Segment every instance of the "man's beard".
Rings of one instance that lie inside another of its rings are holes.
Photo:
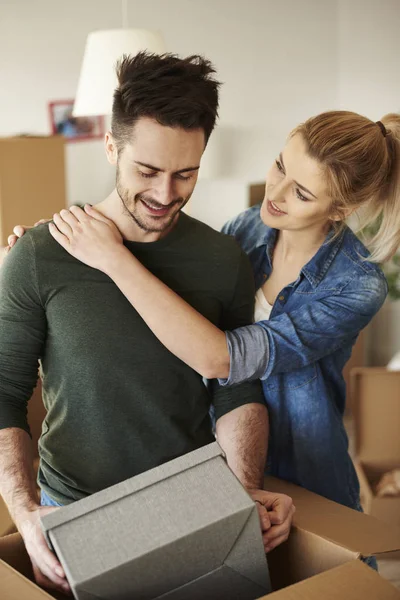
[[[177,207],[169,216],[161,217],[158,227],[155,219],[147,223],[145,218],[140,216],[139,211],[135,211],[141,200],[155,208],[164,208],[166,207],[152,198],[143,194],[137,194],[132,198],[127,189],[122,188],[120,181],[120,174],[117,167],[116,186],[116,191],[124,207],[124,211],[135,223],[142,230],[149,233],[154,232],[163,232],[169,229],[172,225],[178,214],[190,199],[191,194],[185,199],[181,197],[174,200],[168,205],[171,210],[173,206]]]

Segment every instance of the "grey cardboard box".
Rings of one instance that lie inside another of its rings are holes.
[[[108,600],[198,600],[208,598],[215,600],[253,600],[270,592],[270,585],[268,569],[263,547],[257,507],[226,464],[222,450],[216,442],[206,446],[49,514],[42,518],[42,525],[49,544],[55,551],[65,571],[75,598],[79,600],[103,599]]]

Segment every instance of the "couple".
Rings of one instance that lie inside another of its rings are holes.
[[[376,263],[389,258],[398,246],[400,227],[398,116],[391,115],[376,123],[350,112],[330,112],[311,118],[291,133],[287,143],[268,173],[264,202],[228,223],[222,235],[180,212],[193,193],[201,158],[217,117],[218,87],[211,63],[199,57],[179,58],[142,53],[119,63],[111,132],[106,135],[107,160],[118,167],[115,191],[95,208],[63,210],[52,222],[29,231],[13,248],[2,267],[0,289],[0,489],[24,538],[39,583],[68,590],[62,567],[48,550],[39,530],[39,514],[79,499],[213,440],[209,409],[213,407],[216,437],[227,455],[228,464],[258,504],[266,552],[287,539],[294,508],[289,498],[261,490],[264,471],[298,484],[359,511],[359,486],[347,449],[347,438],[341,421],[346,397],[342,372],[358,334],[380,308],[387,294],[386,280]],[[25,408],[36,380],[38,359],[43,379],[43,397],[48,412],[40,443],[41,508],[36,502]],[[380,227],[371,243],[371,255],[345,224],[345,219],[361,206],[366,223],[380,217]],[[208,391],[201,378],[208,378]]]

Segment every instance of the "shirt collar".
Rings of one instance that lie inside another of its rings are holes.
[[[329,231],[323,243],[317,252],[307,264],[303,267],[302,272],[307,278],[312,286],[315,287],[322,281],[336,256],[341,246],[347,230],[347,225],[338,235],[333,228]]]
[[[327,235],[324,242],[316,253],[309,262],[305,265],[301,271],[314,288],[322,281],[338,252],[348,228],[346,226],[335,238],[335,232],[332,228]],[[264,231],[260,231],[255,242],[256,247],[265,246],[267,257],[272,269],[272,257],[274,248],[277,240],[278,230],[266,227]]]

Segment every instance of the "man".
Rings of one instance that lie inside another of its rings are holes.
[[[9,254],[0,275],[0,490],[23,537],[39,584],[68,589],[62,568],[47,547],[40,530],[40,514],[79,499],[213,441],[209,409],[212,401],[216,419],[216,434],[231,468],[258,504],[266,549],[288,537],[293,508],[290,498],[261,491],[268,436],[267,412],[258,381],[221,389],[216,382],[210,382],[208,392],[200,376],[163,347],[108,277],[72,258],[53,239],[46,223],[28,232]],[[254,287],[249,261],[234,240],[215,231],[180,212],[193,192],[203,151],[216,122],[219,84],[212,78],[213,66],[201,57],[179,58],[141,53],[134,58],[124,57],[118,68],[118,87],[114,96],[111,133],[106,134],[106,151],[109,162],[117,166],[116,188],[96,209],[116,225],[128,247],[149,269],[216,325],[227,330],[252,322]],[[40,443],[40,468],[38,478],[42,492],[40,508],[35,493],[26,405],[36,381],[38,359],[42,370],[44,403],[48,410]],[[54,224],[65,227],[57,215]]]

